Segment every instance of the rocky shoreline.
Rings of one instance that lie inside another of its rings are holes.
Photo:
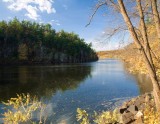
[[[139,96],[128,101],[123,103],[123,105],[118,109],[118,113],[120,118],[120,122],[117,123],[120,124],[144,124],[143,120],[142,116],[143,118],[143,111],[145,110],[146,106],[151,106],[149,107],[155,108],[154,98],[153,97],[152,93],[146,93],[146,94]]]

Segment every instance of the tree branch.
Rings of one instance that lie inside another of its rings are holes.
[[[94,16],[100,7],[104,5],[108,5],[107,4],[106,0],[105,2],[101,2],[97,4],[95,9],[93,13],[90,18],[89,22],[85,27],[89,26],[91,24],[92,20],[94,17]]]

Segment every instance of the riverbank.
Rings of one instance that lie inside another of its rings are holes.
[[[158,111],[156,111],[154,100],[152,93],[146,93],[143,95],[141,95],[128,101],[123,103],[118,109],[119,120],[115,123],[122,124],[160,124],[160,112]],[[107,51],[103,51],[98,53],[98,55],[100,59],[111,58],[118,58],[123,61],[124,61],[125,65],[127,71],[133,74],[139,74],[148,75],[148,70],[147,70],[143,61],[141,57],[140,58],[140,53],[139,53],[135,50],[134,49],[133,45],[131,45],[132,47],[132,53],[131,48],[127,48],[129,52],[131,52],[131,53],[129,54],[126,49],[121,50]],[[159,68],[159,63],[157,63],[157,61],[154,57],[154,62],[157,68],[158,66]],[[156,73],[159,78],[160,76],[159,69],[158,68]],[[114,113],[114,111],[111,111],[111,113]],[[144,79],[143,82],[144,83],[145,83]],[[103,116],[102,114],[101,116]],[[134,51],[136,52],[133,52]]]
[[[98,124],[158,124],[160,123],[160,119],[159,117],[160,115],[158,111],[154,111],[156,110],[154,101],[154,97],[153,97],[152,93],[145,93],[145,94],[131,99],[123,103],[120,107],[110,111],[104,111],[97,116],[97,114],[95,114],[95,118],[93,121]],[[77,110],[78,114],[77,118],[78,116],[79,118],[82,112],[83,121],[84,120],[89,122],[86,124],[90,124],[90,120],[86,118],[89,116],[87,115],[86,117],[86,111],[84,110],[79,110],[81,109]]]
[[[158,117],[157,120],[156,120],[156,116],[155,118],[154,115],[152,112],[154,112],[155,108],[154,98],[152,94],[153,93],[146,93],[146,94],[139,96],[128,101],[124,103],[123,104],[118,110],[119,110],[120,120],[119,124],[120,123],[125,124],[147,124],[147,122],[151,121],[152,118],[153,119],[154,117],[155,120],[152,120],[152,121],[156,121],[154,122],[158,121]],[[151,113],[153,114],[151,115],[150,115]]]
[[[77,64],[82,63],[93,62],[98,61],[98,58],[93,58],[95,59],[91,59],[79,61],[80,60],[74,61],[7,61],[3,60],[5,61],[0,61],[0,66],[46,66],[57,65],[61,65],[66,64],[64,65],[69,64]]]
[[[108,51],[103,51],[97,52],[97,54],[99,58],[99,59],[116,58],[124,61],[128,71],[133,74],[134,72],[134,74],[138,73],[143,74],[148,74],[148,69],[147,69],[141,54],[142,54],[141,51],[139,51],[134,43],[132,43],[130,44],[125,47],[121,49]],[[160,78],[160,56],[159,49],[158,45],[159,47],[158,39],[157,41],[151,42],[150,41],[150,45],[152,50],[153,61],[154,65],[156,68],[156,73],[159,78]]]

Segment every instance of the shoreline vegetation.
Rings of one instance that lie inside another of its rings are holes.
[[[96,113],[96,111],[94,115],[89,115],[86,111],[79,108],[77,110],[77,119],[80,123],[81,124],[93,124],[91,123],[100,124],[159,124],[160,120],[159,119],[160,113],[157,111],[155,111],[155,105],[154,98],[152,93],[147,93],[131,99],[123,103],[122,106],[121,106],[110,111],[103,111],[100,113]]]
[[[137,97],[131,99],[125,102],[121,106],[110,111],[103,111],[99,113],[95,112],[92,115],[86,111],[79,108],[77,108],[77,113],[76,117],[78,122],[81,124],[94,124],[92,123],[99,124],[159,124],[160,120],[159,119],[160,113],[157,111],[155,111],[155,106],[154,97],[152,92],[148,93],[146,93]],[[38,123],[41,124],[45,124],[47,120],[48,116],[45,113],[47,108],[45,104],[39,100],[36,96],[32,96],[29,94],[17,94],[17,97],[13,98],[10,98],[7,102],[3,102],[3,103],[6,107],[5,106],[5,111],[6,112],[2,113],[4,123],[17,123],[15,124],[24,123],[30,123],[34,124]],[[37,114],[38,117],[36,121],[32,116],[35,112],[39,114]]]
[[[106,112],[99,115],[100,121],[103,121],[103,123],[108,123],[107,120],[112,124],[118,123],[127,124],[159,124],[160,122],[160,111],[156,110],[156,106],[154,102],[154,98],[153,93],[149,93],[137,97],[123,103],[118,110],[118,115],[120,116],[120,120],[117,121],[117,118],[115,121],[115,115],[110,113],[114,113],[114,111],[108,112],[106,116]],[[133,43],[130,44],[121,49],[109,51],[103,51],[97,52],[97,54],[100,59],[113,58],[117,58],[123,61],[124,61],[126,69],[131,73],[134,74],[138,74],[136,73],[148,75],[148,71],[146,67],[142,57],[141,56],[141,52],[137,50],[136,45]],[[156,74],[159,79],[160,77],[160,60],[159,45],[158,38],[156,35],[156,28],[152,23],[148,23],[147,26],[147,32],[150,43],[151,51],[153,58],[153,62],[156,69]],[[142,105],[139,107],[137,107],[137,103],[138,104]],[[144,101],[143,105],[140,101]],[[101,124],[102,122],[98,123]]]
[[[117,58],[125,62],[126,67],[129,72],[132,73],[148,74],[148,69],[147,69],[143,59],[141,55],[143,53],[137,49],[135,44],[134,43],[130,43],[130,44],[126,46],[123,48],[116,50],[107,51],[103,51],[97,52],[99,59],[110,58]],[[156,75],[157,73],[158,78],[160,78],[160,51],[159,53],[160,48],[158,40],[158,37],[156,35],[156,27],[155,27],[152,23],[152,22],[147,24],[147,31],[149,42],[151,48],[151,52],[153,57],[153,61],[156,71]]]
[[[42,65],[49,64],[70,63],[74,63],[87,62],[99,60],[98,59],[96,52],[91,48],[92,44],[90,43],[88,44],[84,42],[84,39],[80,38],[77,34],[73,33],[74,32],[69,33],[62,30],[58,32],[56,32],[54,28],[53,30],[50,24],[42,24],[34,22],[24,20],[20,22],[17,18],[13,18],[15,19],[8,21],[0,21],[0,65],[27,65],[44,64]]]

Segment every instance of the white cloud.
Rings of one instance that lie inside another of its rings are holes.
[[[45,10],[48,14],[55,13],[56,13],[56,11],[52,6],[53,0],[3,0],[3,2],[7,2],[9,5],[8,4],[8,9],[16,11],[26,10],[28,12],[24,15],[32,19],[36,20],[41,16],[37,13],[39,12],[45,12]]]
[[[58,26],[60,26],[60,24],[58,20],[52,20],[49,22],[52,26],[54,24]]]
[[[37,3],[39,3],[39,8],[43,13],[43,11],[47,11],[48,14],[53,13],[57,12],[56,11],[53,7],[52,9],[52,5],[53,1],[49,0],[37,0]]]
[[[37,8],[30,5],[26,8],[26,10],[28,13],[24,15],[32,19],[37,20],[37,19],[39,16],[36,11],[39,10]]]

